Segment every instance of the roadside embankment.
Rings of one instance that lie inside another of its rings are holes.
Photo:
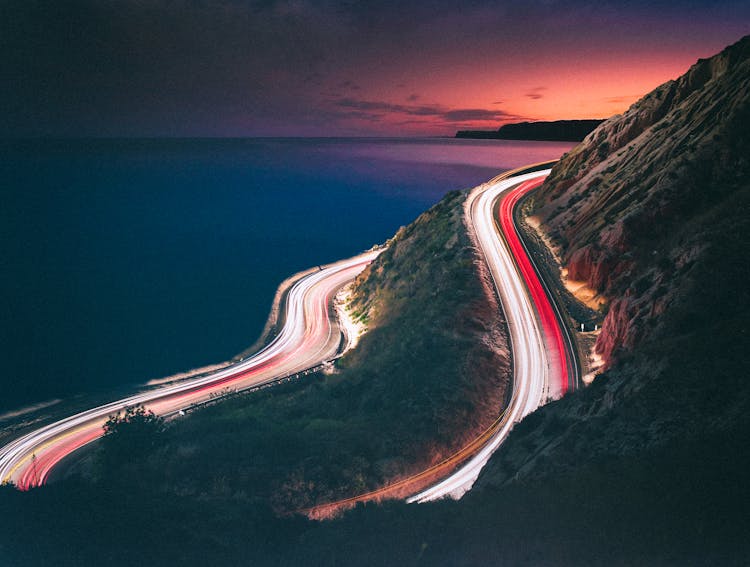
[[[356,280],[345,308],[354,320],[369,330],[332,369],[299,382],[232,399],[174,422],[148,457],[133,459],[107,474],[121,478],[147,478],[168,490],[203,498],[234,498],[233,494],[271,505],[278,511],[294,510],[369,490],[428,468],[467,443],[493,422],[504,403],[511,374],[507,339],[496,301],[478,269],[479,260],[463,226],[463,193],[453,192],[390,240],[387,247]]]

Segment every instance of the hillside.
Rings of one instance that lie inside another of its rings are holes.
[[[139,534],[137,515],[154,500],[191,518],[197,508],[205,508],[205,521],[222,523],[226,509],[246,514],[249,507],[267,523],[270,509],[281,514],[366,491],[428,467],[458,449],[493,422],[505,400],[510,373],[507,337],[494,295],[463,225],[463,192],[453,192],[392,238],[386,249],[352,286],[350,311],[370,328],[356,348],[339,361],[333,373],[320,373],[292,384],[237,397],[177,419],[153,440],[153,434],[110,439],[75,469],[70,479],[22,495],[0,494],[0,506],[18,506],[19,521],[8,528],[12,541],[27,541],[18,527],[39,524],[49,498],[67,501],[63,509],[87,508],[76,496],[85,493],[92,504],[84,515],[106,522],[106,502],[128,498],[129,506],[118,521],[123,533]],[[157,514],[152,521],[162,530],[167,518]],[[139,439],[148,438],[138,450],[132,449]],[[122,545],[98,540],[94,546]],[[13,549],[26,553],[24,545],[12,545]],[[59,541],[48,534],[42,540]]]
[[[664,84],[632,106],[624,115],[608,120],[556,166],[536,198],[536,211],[546,230],[558,244],[570,280],[585,280],[592,289],[612,301],[596,348],[610,364],[644,343],[668,307],[678,301],[677,291],[687,289],[693,278],[693,271],[717,251],[721,252],[732,243],[717,241],[717,236],[738,233],[743,226],[730,227],[728,223],[745,221],[736,213],[747,187],[750,68],[750,40],[746,38],[715,57],[698,62],[684,77]]]
[[[322,373],[299,384],[247,396],[200,411],[169,428],[155,457],[146,463],[127,463],[117,474],[147,476],[166,489],[197,496],[222,498],[235,494],[272,505],[277,511],[286,512],[366,491],[432,465],[487,427],[503,404],[509,377],[507,337],[495,314],[497,306],[475,266],[477,262],[462,225],[462,193],[454,192],[392,238],[387,249],[354,283],[350,311],[370,327],[356,348],[339,361],[333,374]],[[473,368],[482,368],[481,380],[474,379]]]
[[[507,345],[460,221],[461,194],[452,194],[395,237],[388,250],[358,282],[353,309],[372,326],[357,350],[343,361],[340,373],[307,384],[232,401],[204,411],[168,431],[156,452],[143,461],[122,464],[121,475],[96,484],[74,479],[27,494],[0,489],[0,562],[25,565],[155,564],[160,565],[745,565],[750,554],[747,470],[750,464],[750,383],[746,380],[750,311],[750,181],[750,36],[644,97],[623,115],[610,118],[558,163],[530,206],[542,232],[553,240],[565,277],[586,282],[603,301],[604,325],[596,345],[608,364],[591,386],[537,410],[516,427],[464,499],[418,506],[399,503],[363,506],[336,521],[315,523],[299,518],[278,518],[267,509],[337,494],[353,482],[376,483],[384,471],[404,471],[396,454],[428,462],[431,454],[413,443],[434,438],[433,450],[459,441],[453,428],[469,431],[481,424],[469,417],[489,392],[505,385]],[[283,500],[270,502],[262,487],[288,487]]]
[[[485,484],[504,483],[520,474],[539,477],[553,470],[568,470],[600,458],[629,455],[696,438],[718,443],[740,433],[747,438],[750,401],[743,352],[747,352],[750,297],[746,283],[750,270],[746,253],[750,246],[750,95],[750,36],[710,59],[700,61],[678,80],[666,83],[633,105],[626,114],[608,120],[557,164],[536,197],[536,213],[557,244],[570,279],[584,280],[607,301],[607,314],[595,347],[610,369],[587,391],[544,410],[522,426],[515,440],[485,474]],[[544,432],[554,427],[560,433],[552,438]]]
[[[470,130],[458,131],[454,137],[458,138],[489,139],[543,141],[567,141],[578,142],[582,140],[604,120],[591,119],[589,120],[567,120],[527,122],[513,123],[504,125],[497,130]]]
[[[603,301],[604,326],[595,346],[608,364],[591,386],[539,409],[517,426],[484,470],[473,490],[462,500],[428,506],[362,510],[337,526],[321,526],[304,540],[323,551],[356,539],[357,554],[345,564],[384,564],[395,558],[400,564],[619,565],[744,565],[750,551],[747,470],[750,465],[750,384],[746,379],[746,353],[750,351],[750,259],[750,36],[711,58],[697,62],[685,75],[654,90],[624,113],[603,123],[582,144],[563,157],[530,205],[543,233],[552,238],[567,278],[585,281]],[[321,551],[317,564],[326,563]]]

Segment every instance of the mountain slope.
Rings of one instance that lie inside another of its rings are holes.
[[[745,38],[715,57],[697,63],[684,77],[666,84],[636,103],[627,113],[607,121],[558,163],[532,204],[543,230],[553,239],[571,277],[585,280],[606,302],[608,310],[597,347],[607,358],[607,367],[589,387],[543,407],[519,423],[482,473],[475,487],[460,501],[413,507],[395,505],[382,509],[363,509],[336,524],[319,526],[302,536],[307,562],[322,565],[335,559],[338,564],[467,565],[744,565],[749,552],[746,473],[750,460],[750,383],[747,379],[747,354],[750,350],[750,260],[750,213],[748,91],[750,38]]]
[[[750,400],[745,355],[750,349],[750,295],[747,284],[750,273],[750,160],[750,38],[746,38],[711,59],[698,62],[685,76],[661,86],[631,107],[626,114],[609,119],[555,166],[551,175],[535,198],[536,213],[557,243],[571,279],[583,279],[610,302],[596,349],[605,357],[609,368],[589,389],[542,410],[520,425],[504,450],[486,471],[480,485],[502,485],[518,478],[539,478],[604,458],[631,456],[678,441],[721,439],[734,435],[747,435]]]
[[[721,208],[729,206],[747,186],[750,155],[750,94],[750,36],[708,60],[701,60],[679,79],[664,84],[633,105],[626,113],[608,120],[559,162],[536,197],[537,212],[549,233],[559,244],[571,280],[586,280],[591,287],[613,301],[596,348],[611,365],[621,352],[629,352],[645,341],[659,317],[678,298],[674,295],[690,281],[692,268],[710,253],[711,235],[722,228],[715,225],[732,221]]]

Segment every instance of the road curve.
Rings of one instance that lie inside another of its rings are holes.
[[[472,190],[465,204],[466,219],[476,238],[476,242],[490,270],[509,327],[513,365],[513,388],[510,401],[494,423],[466,446],[428,469],[373,491],[299,511],[311,517],[323,518],[335,515],[338,510],[362,502],[401,497],[412,493],[407,502],[425,502],[451,496],[457,498],[469,490],[492,454],[502,443],[515,423],[547,401],[561,396],[571,387],[577,387],[579,371],[572,341],[566,329],[560,312],[551,300],[514,222],[514,210],[521,197],[541,184],[550,169],[525,173],[536,166],[527,167],[507,172]]]
[[[158,415],[170,415],[225,391],[229,388],[237,391],[272,383],[283,377],[308,369],[337,356],[341,342],[341,329],[329,316],[331,299],[339,289],[351,281],[379,254],[380,250],[373,250],[352,258],[326,266],[299,279],[288,291],[283,329],[267,346],[251,357],[209,374],[135,395],[82,412],[40,428],[14,440],[0,449],[0,483],[11,482],[23,490],[45,483],[55,465],[73,452],[103,435],[103,426],[108,417],[130,406],[141,404]]]
[[[547,169],[494,181],[477,188],[470,193],[465,206],[468,217],[495,284],[505,315],[511,342],[513,366],[513,388],[510,400],[487,443],[471,458],[445,479],[409,498],[407,502],[426,502],[450,496],[458,498],[471,488],[484,465],[505,439],[515,423],[547,401],[558,398],[566,392],[568,385],[568,348],[561,325],[543,285],[522,242],[514,222],[513,211],[522,196],[542,183],[551,170]]]

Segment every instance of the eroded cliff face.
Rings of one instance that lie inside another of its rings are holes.
[[[596,347],[610,366],[648,338],[657,320],[676,299],[694,266],[708,251],[704,237],[706,216],[739,191],[748,173],[750,117],[750,35],[710,59],[700,60],[683,76],[662,85],[633,105],[627,112],[607,120],[558,163],[535,198],[534,207],[548,233],[558,243],[571,280],[583,280],[611,302]]]
[[[698,62],[687,74],[654,90],[622,115],[611,118],[559,162],[533,202],[543,227],[559,245],[559,252],[573,279],[584,279],[609,300],[597,348],[608,360],[607,367],[592,385],[540,409],[520,423],[480,477],[477,488],[556,478],[565,471],[575,476],[587,466],[593,471],[617,458],[637,472],[646,453],[658,462],[664,450],[691,444],[706,451],[729,440],[746,438],[750,429],[750,382],[747,377],[747,354],[750,350],[750,153],[750,35],[711,59]],[[731,469],[749,454],[725,454],[721,466]]]

